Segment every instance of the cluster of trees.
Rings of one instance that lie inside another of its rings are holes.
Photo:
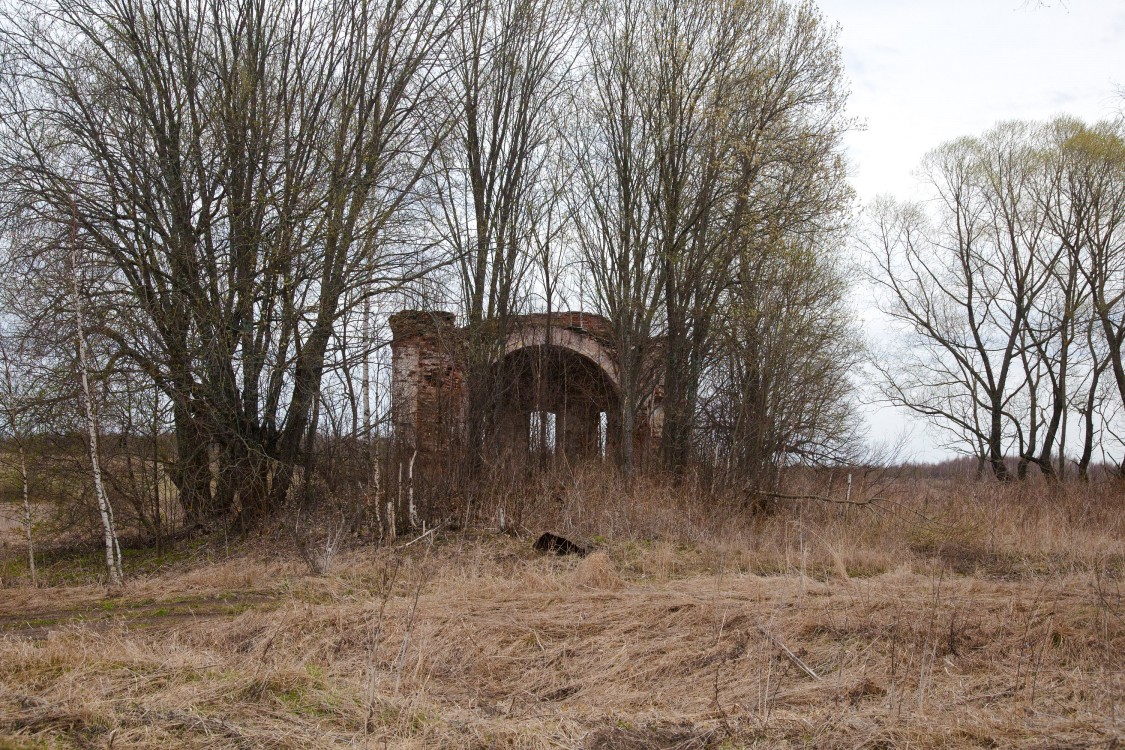
[[[1120,454],[1095,455],[1095,450],[1122,443],[1121,418],[1125,395],[1125,130],[1120,122],[1090,125],[1066,118],[1044,123],[1005,122],[978,138],[963,138],[943,145],[927,156],[923,170],[933,194],[929,203],[883,202],[876,207],[867,246],[884,313],[904,325],[905,344],[877,361],[887,398],[925,416],[948,435],[948,444],[980,460],[1001,480],[1011,475],[1005,456],[1019,457],[1015,471],[1022,479],[1033,464],[1047,477],[1062,478],[1073,460],[1079,477],[1087,478],[1093,460],[1120,461]]]
[[[852,449],[855,426],[848,372],[858,356],[838,251],[851,197],[840,152],[846,93],[835,34],[811,4],[757,0],[17,0],[0,16],[0,216],[3,220],[5,432],[19,446],[42,434],[84,437],[96,492],[113,569],[112,498],[129,506],[138,526],[161,534],[171,514],[187,524],[256,524],[320,478],[376,494],[386,388],[385,315],[405,305],[457,306],[471,329],[469,446],[487,426],[489,365],[513,315],[583,306],[609,318],[621,361],[621,431],[631,437],[636,413],[656,379],[664,381],[666,420],[658,467],[681,474],[701,461],[755,482],[789,461],[839,460]],[[621,439],[620,464],[632,470],[631,439]]]

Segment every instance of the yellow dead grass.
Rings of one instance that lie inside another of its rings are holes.
[[[583,559],[577,566],[570,577],[571,583],[577,586],[593,589],[606,589],[613,590],[622,588],[624,584],[609,556],[603,551],[599,551]]]
[[[847,747],[1075,746],[1102,743],[1125,733],[1119,706],[1124,695],[1122,605],[1096,576],[1078,575],[1046,581],[991,581],[904,569],[863,579],[817,581],[801,575],[767,576],[727,572],[665,580],[623,580],[604,551],[582,561],[510,558],[500,541],[497,557],[471,571],[449,562],[457,547],[445,544],[397,563],[389,554],[355,555],[340,566],[348,572],[322,579],[279,573],[276,564],[243,559],[236,566],[247,591],[271,591],[261,604],[230,616],[120,618],[96,623],[55,623],[45,634],[10,628],[0,645],[0,724],[10,736],[46,739],[73,746],[166,747],[268,746],[273,747],[621,747],[678,746]],[[158,592],[210,591],[193,573],[135,584],[126,598]],[[53,592],[55,605],[87,606],[94,591]],[[396,583],[384,602],[384,589],[397,565]],[[821,678],[810,678],[794,658]]]
[[[48,589],[17,588],[0,591],[0,741],[81,747],[664,748],[798,748],[1110,747],[1125,740],[1125,601],[1122,597],[1122,499],[1108,494],[1089,504],[1080,495],[1051,504],[1017,497],[963,497],[961,504],[926,490],[911,505],[932,523],[811,505],[713,530],[710,537],[685,522],[683,534],[626,535],[618,528],[586,559],[536,556],[525,539],[476,532],[449,535],[402,550],[357,550],[339,557],[330,576],[316,577],[278,554],[252,553],[133,581],[112,598],[98,585]],[[570,528],[589,535],[611,515],[593,501]],[[616,508],[613,517],[623,524],[636,509]],[[646,523],[665,523],[653,508]]]

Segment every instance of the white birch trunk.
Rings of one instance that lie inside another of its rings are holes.
[[[417,450],[415,449],[410,459],[408,466],[408,518],[411,528],[415,530],[418,526],[418,518],[414,498],[414,465],[417,454]]]
[[[367,442],[369,447],[369,459],[370,455],[372,420],[370,394],[371,381],[370,376],[371,333],[371,309],[370,300],[366,300],[364,306],[362,329],[363,353],[361,384],[363,416],[364,438]]]
[[[88,445],[97,503],[103,526],[107,568],[111,585],[121,585],[123,581],[120,550],[114,526],[112,510],[104,486],[100,468],[98,444],[98,433],[90,390],[87,346],[84,331],[84,321],[78,277],[77,243],[72,230],[71,245],[72,276],[79,355],[79,367],[86,422],[89,438]]]
[[[38,586],[34,549],[32,527],[32,515],[29,497],[29,485],[25,451],[22,442],[19,446],[20,466],[25,516],[25,522],[29,567],[33,586]]]

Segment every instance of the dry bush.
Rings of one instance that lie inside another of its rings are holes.
[[[280,522],[288,532],[301,559],[306,563],[310,572],[316,575],[325,575],[330,571],[337,556],[347,541],[345,537],[348,530],[348,524],[342,511],[324,507],[313,513],[305,512],[302,519],[302,509],[298,508],[283,515]]]

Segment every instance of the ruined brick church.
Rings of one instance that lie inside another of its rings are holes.
[[[518,461],[530,455],[566,456],[567,460],[614,455],[619,437],[620,402],[617,354],[613,346],[609,321],[600,316],[579,311],[515,317],[491,367],[497,410],[487,442],[488,454],[500,461]],[[468,329],[456,325],[454,313],[408,310],[390,317],[392,336],[392,415],[395,438],[400,447],[430,457],[456,448],[465,437],[468,399],[465,371]],[[659,441],[662,422],[661,388],[654,388],[637,417],[633,445],[640,450]]]

